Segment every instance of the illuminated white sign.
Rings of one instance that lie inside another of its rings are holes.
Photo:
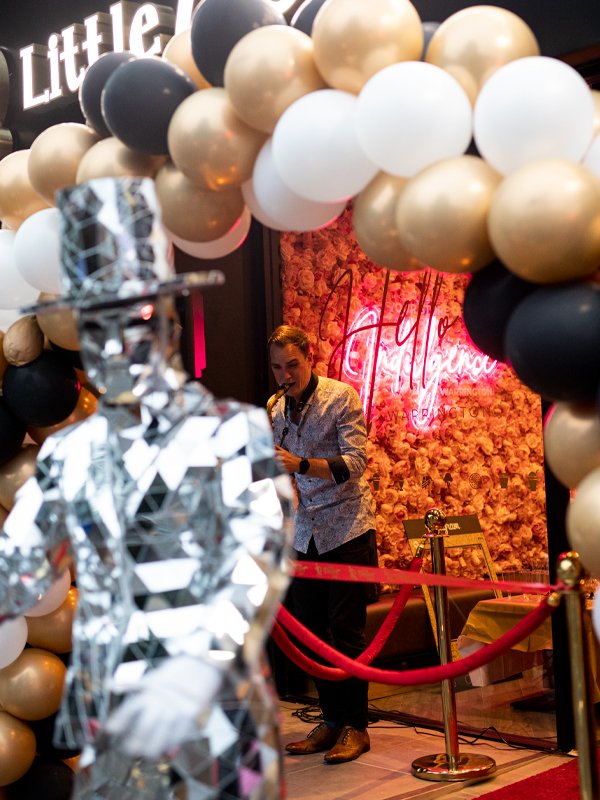
[[[168,7],[151,3],[138,4],[123,0],[110,5],[108,13],[99,12],[84,19],[83,24],[75,23],[65,27],[60,33],[52,32],[48,38],[47,45],[32,44],[20,50],[23,84],[23,106],[25,110],[43,106],[62,97],[66,97],[78,91],[87,70],[104,52],[112,51],[117,52],[130,51],[138,56],[160,55],[171,36],[190,27],[194,9],[198,4],[197,0],[178,0],[175,11]],[[282,14],[294,4],[295,0],[269,0]]]

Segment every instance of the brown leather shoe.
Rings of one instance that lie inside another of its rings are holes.
[[[355,759],[365,752],[370,751],[370,739],[367,730],[360,731],[350,726],[345,726],[341,731],[336,744],[324,757],[325,762],[331,764],[344,763]]]
[[[312,754],[328,750],[336,743],[340,735],[340,730],[332,727],[322,722],[312,730],[304,740],[290,743],[285,746],[286,751],[292,754]]]

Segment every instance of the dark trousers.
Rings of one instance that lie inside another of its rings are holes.
[[[365,635],[367,596],[367,583],[304,579],[294,579],[290,591],[295,615],[304,625],[321,639],[355,660],[365,648]],[[329,681],[314,678],[324,720],[335,726],[349,725],[359,729],[366,729],[368,722],[368,682],[353,678],[342,681]],[[368,532],[326,553],[319,554],[312,538],[306,554],[296,552],[296,560],[359,565],[371,565],[370,549],[372,532]]]

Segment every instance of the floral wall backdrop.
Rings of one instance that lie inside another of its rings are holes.
[[[284,322],[302,327],[309,334],[314,349],[316,373],[350,382],[361,394],[369,428],[369,473],[376,513],[380,566],[406,567],[412,557],[402,524],[404,519],[419,519],[432,506],[441,507],[448,516],[477,514],[498,573],[536,568],[545,562],[547,551],[540,398],[521,384],[509,367],[481,354],[470,341],[463,324],[461,302],[469,276],[429,271],[399,272],[377,267],[358,247],[352,229],[350,210],[326,229],[304,233],[282,233],[280,243]],[[447,573],[477,578],[484,573],[481,548],[452,548],[450,539],[446,544]]]

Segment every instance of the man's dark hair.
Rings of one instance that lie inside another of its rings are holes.
[[[309,339],[307,335],[302,329],[288,325],[280,325],[273,331],[268,340],[268,348],[274,345],[282,347],[290,344],[296,346],[306,358],[309,353]]]

